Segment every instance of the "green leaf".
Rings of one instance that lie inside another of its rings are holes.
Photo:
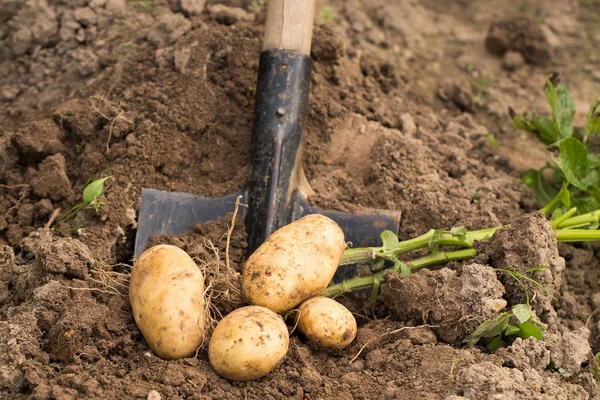
[[[383,243],[383,247],[388,250],[392,250],[397,248],[399,243],[399,239],[395,233],[389,230],[386,230],[382,232],[380,236]]]
[[[517,304],[512,308],[512,312],[519,322],[520,323],[524,323],[528,321],[532,316],[532,313],[530,308],[529,305],[523,304]]]
[[[520,328],[519,327],[515,325],[509,324],[505,330],[504,332],[505,336],[508,336],[513,335],[519,332],[520,330]]]
[[[533,132],[537,134],[540,139],[546,144],[550,145],[558,141],[561,137],[554,124],[553,121],[546,117],[542,116],[533,115],[531,119],[531,125],[534,129]]]
[[[95,202],[97,198],[101,195],[104,189],[104,184],[109,177],[102,178],[94,181],[90,183],[85,187],[83,192],[82,199],[83,203],[87,205]]]
[[[530,337],[533,337],[541,341],[543,336],[541,329],[533,323],[529,322],[525,322],[517,325],[520,330],[518,334],[522,339],[526,339]]]
[[[567,138],[559,141],[556,145],[559,150],[559,157],[553,156],[553,160],[561,170],[569,183],[582,190],[586,190],[590,184],[598,182],[598,175],[597,171],[589,171],[588,151],[585,145],[575,138]]]
[[[542,172],[537,170],[529,170],[523,175],[522,180],[523,183],[530,188],[531,188],[535,195],[537,201],[542,204],[548,204],[556,195],[558,191],[550,185],[548,183],[544,178]]]
[[[476,344],[481,337],[493,337],[501,334],[505,330],[508,325],[510,318],[510,313],[504,312],[493,319],[489,319],[483,322],[472,334],[465,338],[463,342],[472,344]]]
[[[554,221],[561,217],[563,214],[563,212],[561,208],[558,208],[554,210],[551,216],[550,221]]]
[[[586,134],[590,136],[600,134],[600,97],[598,97],[591,106],[588,113],[587,117],[586,130]]]
[[[503,343],[501,337],[501,335],[498,335],[488,346],[488,350],[493,353],[501,347]]]
[[[433,253],[438,253],[439,251],[439,242],[441,238],[444,233],[444,230],[440,229],[435,229],[432,237],[428,244],[428,249]]]
[[[590,167],[596,167],[596,168],[600,167],[600,156],[592,153],[589,153],[588,156],[588,162]]]
[[[552,76],[547,79],[544,90],[547,98],[552,110],[552,118],[556,128],[562,138],[570,138],[573,134],[573,128],[572,124],[575,113],[575,106],[573,100],[565,86],[561,84],[555,86],[553,80],[555,80],[557,76]]]
[[[399,260],[397,260],[395,261],[395,265],[394,267],[397,272],[402,275],[411,275],[412,273],[411,269],[409,268],[407,264]]]
[[[530,120],[526,119],[526,117],[525,116],[521,116],[517,114],[511,109],[509,109],[509,113],[512,115],[513,121],[516,127],[523,130],[535,133],[535,128],[531,122]]]
[[[455,237],[462,241],[466,241],[466,236],[468,232],[467,228],[463,226],[458,226],[460,227],[453,227],[450,231],[451,234]]]
[[[600,208],[600,205],[597,200],[592,197],[571,197],[572,203],[577,209],[579,214],[583,214],[591,212],[596,210]]]
[[[528,119],[527,115],[517,115],[512,108],[509,108],[509,112],[516,127],[523,130],[533,133],[547,145],[553,144],[561,138],[559,133],[553,121],[545,116],[532,115],[530,119]]]
[[[526,270],[527,273],[530,273],[545,269],[546,269],[549,267],[545,265],[541,265],[539,266],[533,267]]]

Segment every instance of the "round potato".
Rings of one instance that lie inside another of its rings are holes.
[[[281,316],[266,308],[258,306],[246,306],[234,311],[221,320],[216,327],[211,338],[208,351],[210,363],[218,374],[224,378],[235,381],[246,381],[258,379],[268,374],[279,364],[286,354],[289,346],[289,336],[287,328]]]
[[[132,270],[129,289],[129,297],[135,321],[148,344],[160,358],[171,360],[193,356],[204,340],[204,277],[192,258],[180,248],[169,245],[158,245],[148,249],[139,257]]]
[[[249,304],[264,306],[278,313],[283,313],[295,307],[303,301],[319,293],[327,287],[337,269],[345,248],[344,234],[341,228],[331,219],[323,215],[311,214],[285,226],[276,231],[249,257],[244,266],[242,276],[242,290]]]
[[[300,305],[296,318],[298,330],[310,341],[312,345],[318,348],[333,350],[338,350],[343,348],[350,344],[355,338],[357,333],[357,324],[355,319],[351,312],[341,304],[334,300],[326,297],[318,296],[309,299]]]

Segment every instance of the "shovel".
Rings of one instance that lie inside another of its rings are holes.
[[[260,54],[251,142],[251,171],[244,187],[237,192],[218,198],[209,198],[186,193],[161,191],[147,188],[142,189],[134,256],[138,257],[147,247],[151,236],[155,234],[179,234],[187,231],[197,224],[221,218],[233,211],[238,196],[243,196],[242,202],[247,204],[247,210],[241,209],[248,235],[248,250],[251,254],[257,248],[276,230],[308,214],[322,214],[334,220],[344,231],[346,241],[352,242],[354,246],[375,246],[381,244],[379,234],[387,228],[397,234],[399,226],[400,211],[378,211],[354,214],[321,209],[311,205],[307,197],[313,194],[302,167],[302,135],[308,110],[308,100],[312,61],[310,56],[315,0],[269,0],[268,4],[263,48]],[[354,275],[351,265],[337,271],[334,281]]]

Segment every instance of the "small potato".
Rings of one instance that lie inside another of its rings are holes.
[[[298,330],[310,341],[312,345],[318,348],[333,350],[338,350],[343,348],[350,344],[355,338],[357,333],[357,324],[355,319],[351,312],[341,304],[332,299],[320,296],[316,296],[307,300],[299,306],[296,318]]]
[[[205,323],[204,318],[204,277],[192,258],[180,248],[169,245],[158,245],[148,249],[139,257],[132,270],[129,289],[129,296],[135,321],[148,344],[159,358],[170,360],[193,356],[204,340]]]
[[[337,269],[345,248],[344,234],[342,230],[334,221],[323,215],[311,214],[285,226],[276,231],[249,257],[244,266],[242,276],[242,290],[249,304],[264,306],[278,313],[283,313],[295,307],[303,301],[319,293],[327,287]]]
[[[211,364],[217,373],[224,378],[235,381],[246,381],[258,379],[268,374],[279,364],[286,354],[289,346],[289,336],[287,328],[281,316],[264,307],[256,306],[246,306],[232,312],[219,322],[212,335],[209,345],[208,353]]]

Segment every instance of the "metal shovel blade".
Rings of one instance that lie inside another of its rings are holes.
[[[141,195],[141,205],[138,220],[138,229],[136,235],[134,254],[134,258],[138,258],[141,253],[148,247],[153,234],[180,234],[192,229],[195,225],[224,217],[228,212],[233,212],[236,200],[239,195],[246,197],[245,190],[217,198],[209,198],[181,192],[172,192],[143,188]],[[239,211],[241,216],[244,216],[245,210],[243,206]]]

